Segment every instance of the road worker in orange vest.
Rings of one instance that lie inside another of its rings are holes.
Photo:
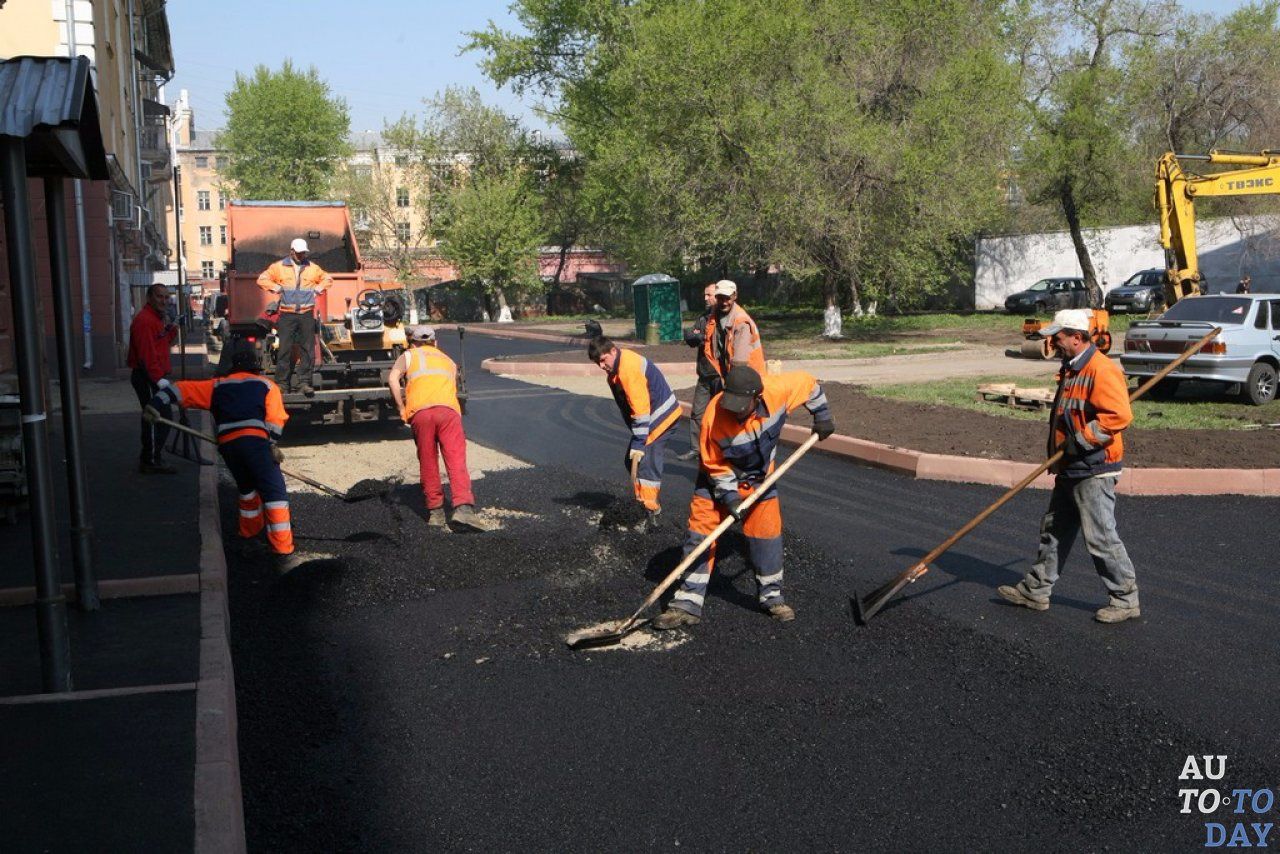
[[[438,346],[435,328],[420,324],[406,330],[410,346],[393,365],[389,375],[390,390],[404,421],[411,426],[416,443],[429,527],[447,530],[449,523],[477,530],[486,529],[474,510],[474,497],[466,461],[466,439],[462,424],[457,388],[457,366]],[[446,514],[444,495],[439,469],[438,453],[443,456],[450,486],[453,509],[451,520]]]
[[[236,483],[239,497],[239,537],[254,539],[265,527],[267,541],[277,560],[277,570],[284,574],[303,562],[327,556],[295,553],[288,496],[280,466],[284,454],[277,445],[288,417],[278,385],[260,375],[259,357],[251,343],[240,341],[233,345],[227,375],[208,380],[187,380],[170,383],[160,388],[144,411],[144,418],[153,419],[170,406],[209,410],[215,422],[219,452]]]

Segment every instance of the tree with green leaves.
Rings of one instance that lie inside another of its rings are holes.
[[[486,52],[485,68],[496,83],[546,96],[585,164],[583,197],[600,232],[634,264],[755,269],[774,263],[796,277],[820,280],[827,300],[829,334],[838,336],[840,295],[851,304],[888,297],[908,305],[942,284],[957,264],[953,246],[995,214],[1018,93],[1016,76],[1004,57],[1002,5],[994,0],[940,3],[923,0],[870,4],[844,0],[711,0],[701,3],[638,2],[621,4],[607,0],[522,0],[513,7],[526,32],[509,34],[494,27],[473,35],[473,46]]]
[[[237,73],[233,87],[226,95],[227,124],[215,144],[228,152],[229,164],[224,174],[241,198],[256,200],[318,200],[330,197],[332,175],[349,151],[347,140],[350,124],[346,103],[332,94],[313,66],[302,72],[286,59],[278,71],[271,71],[266,65],[258,65],[250,76]]]

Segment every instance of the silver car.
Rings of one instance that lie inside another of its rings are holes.
[[[1179,301],[1156,320],[1134,321],[1127,332],[1121,362],[1128,377],[1150,378],[1215,326],[1223,331],[1198,353],[1187,360],[1151,393],[1155,396],[1171,396],[1182,379],[1218,382],[1239,386],[1243,398],[1252,404],[1263,405],[1275,399],[1280,368],[1280,294],[1237,295],[1220,294],[1191,297]]]

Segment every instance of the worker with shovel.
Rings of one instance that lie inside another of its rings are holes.
[[[406,330],[410,348],[399,357],[390,370],[389,379],[390,391],[405,423],[411,426],[416,444],[429,527],[446,530],[450,522],[476,530],[487,530],[474,511],[474,499],[466,459],[466,439],[462,424],[455,363],[438,348],[435,328],[419,324]],[[440,476],[438,454],[443,457],[450,484],[453,512],[451,521],[446,515],[444,494]]]
[[[588,358],[607,373],[607,382],[624,421],[631,433],[625,463],[631,472],[635,497],[646,510],[645,527],[652,532],[656,527],[656,517],[661,511],[659,500],[666,444],[674,426],[682,418],[680,406],[665,377],[656,365],[634,351],[621,349],[608,337],[597,337],[588,344]]]
[[[723,392],[711,400],[699,436],[701,466],[690,507],[685,555],[695,550],[729,514],[742,522],[762,608],[774,619],[783,623],[795,619],[795,611],[785,603],[782,591],[783,571],[782,521],[776,489],[770,487],[743,516],[741,504],[774,469],[776,449],[788,414],[803,405],[812,415],[819,442],[832,434],[835,428],[822,387],[814,377],[801,371],[766,377],[751,367],[738,364],[727,371]],[[671,629],[699,622],[715,561],[715,543],[691,567],[666,610],[651,623],[655,629]]]
[[[283,453],[276,444],[288,419],[278,385],[261,375],[260,361],[253,345],[245,341],[236,341],[228,361],[229,374],[211,379],[179,381],[159,390],[144,411],[144,417],[154,422],[170,406],[209,410],[214,420],[219,451],[236,483],[239,496],[239,537],[253,539],[265,528],[267,541],[276,558],[276,569],[283,574],[315,556],[295,554],[288,495],[279,465],[283,460]]]
[[[1038,611],[1047,610],[1054,585],[1078,533],[1083,533],[1086,547],[1109,593],[1109,604],[1095,612],[1096,621],[1112,624],[1140,616],[1136,572],[1115,527],[1115,489],[1122,469],[1123,449],[1122,431],[1133,421],[1126,379],[1120,368],[1092,344],[1090,336],[1090,311],[1081,309],[1059,310],[1051,324],[1041,330],[1063,358],[1050,424],[1049,453],[1064,449],[1064,457],[1049,470],[1057,475],[1049,504],[1041,522],[1039,551],[1035,562],[1018,584],[999,586],[997,593],[1010,603]]]

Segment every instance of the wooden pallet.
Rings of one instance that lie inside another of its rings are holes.
[[[1054,402],[1055,390],[1047,388],[1021,388],[1011,383],[981,384],[977,390],[979,400],[1018,409],[1035,411],[1049,409]]]

